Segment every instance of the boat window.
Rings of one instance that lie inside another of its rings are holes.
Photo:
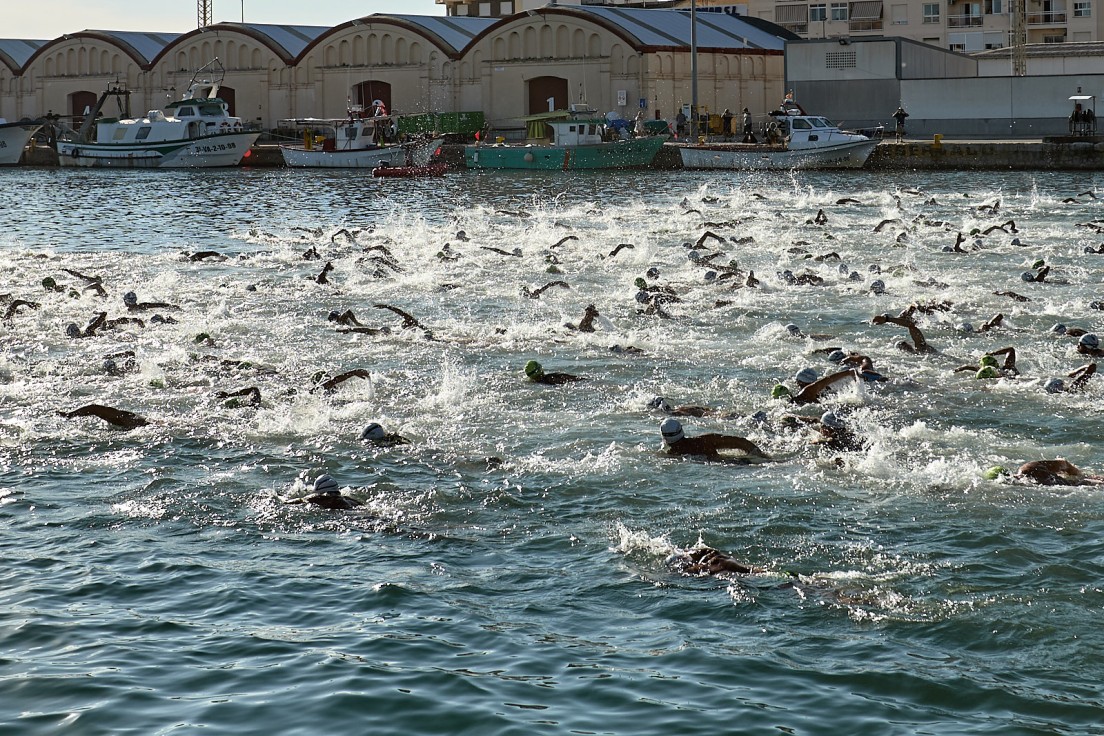
[[[113,136],[113,140],[118,141],[124,139],[129,128],[125,126],[120,126],[115,129]]]
[[[596,135],[596,125],[592,125],[594,124],[588,126],[588,135],[592,135],[590,136]]]
[[[808,130],[812,128],[812,127],[808,121],[804,119],[795,119],[791,121],[792,129]]]
[[[577,132],[577,130],[576,126],[573,125],[568,127],[569,132],[573,133]]]
[[[196,115],[195,108],[188,106],[185,106],[178,108],[176,116],[179,117],[188,117]]]
[[[136,140],[145,140],[149,135],[152,129],[152,126],[141,126],[136,135]]]
[[[816,128],[823,128],[830,127],[825,119],[819,118],[813,117],[815,118],[809,118],[809,122]]]
[[[357,136],[357,128],[354,126],[349,126],[344,128],[345,136],[346,139],[355,139]]]

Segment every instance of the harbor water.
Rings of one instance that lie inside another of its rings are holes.
[[[0,659],[0,732],[7,734],[981,734],[1104,734],[1104,486],[1039,486],[984,470],[1058,456],[1101,474],[1101,376],[1079,393],[1046,393],[1044,383],[1089,362],[1055,323],[1104,333],[1104,255],[1084,252],[1102,244],[1104,175],[1095,172],[457,173],[435,180],[374,180],[358,172],[13,170],[0,171],[5,201],[0,232],[0,309],[26,299],[0,326]],[[687,436],[720,431],[753,439],[772,459],[751,465],[677,458],[664,454],[654,397],[722,410],[682,420]],[[868,354],[888,382],[847,386],[806,408],[770,398],[803,367],[831,373],[826,346]],[[768,571],[744,576],[687,576],[667,560],[701,543]],[[865,444],[861,452],[829,453],[809,443],[814,431],[785,415],[817,416],[828,408],[845,417]],[[325,472],[365,506],[342,513],[286,503]],[[943,306],[916,316],[934,355],[901,352],[905,329],[870,319],[914,304]],[[955,369],[1011,345],[1020,376],[983,380]],[[58,415],[91,403],[137,412],[150,423],[126,432],[96,418]],[[522,368],[529,359],[588,379],[561,387],[528,382]],[[636,277],[678,293],[663,318],[637,302]],[[370,421],[411,441],[381,448],[359,439]],[[142,320],[70,339],[99,313]],[[378,334],[350,331],[326,316],[348,310]],[[368,372],[322,392],[317,380],[358,368]],[[172,305],[128,313],[122,295],[133,290],[140,301]],[[599,312],[594,333],[574,329],[591,303]],[[256,386],[261,403],[217,396]],[[1024,281],[1042,259],[1052,270],[1043,282]],[[965,330],[1000,314],[1004,322],[985,332]]]

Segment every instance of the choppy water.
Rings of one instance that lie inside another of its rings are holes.
[[[1049,333],[1054,322],[1104,331],[1104,313],[1088,307],[1103,296],[1104,256],[1082,253],[1104,237],[1081,225],[1102,217],[1103,177],[1063,173],[710,175],[685,172],[575,175],[456,174],[439,181],[376,181],[340,171],[113,172],[3,170],[0,292],[40,303],[0,326],[0,551],[0,728],[4,733],[833,734],[1068,734],[1103,733],[1104,489],[984,481],[985,467],[1060,456],[1100,473],[1101,377],[1082,394],[1046,394],[1041,383],[1085,363],[1073,339]],[[802,367],[834,368],[817,349],[830,343],[870,354],[891,385],[843,391],[823,403],[847,412],[870,446],[837,462],[778,421],[790,409],[768,394]],[[649,398],[730,409],[736,418],[685,419],[687,433],[729,432],[758,441],[777,461],[745,468],[665,457]],[[668,554],[701,541],[773,572],[739,579],[682,576],[664,564]],[[176,324],[131,325],[88,339],[67,339],[66,324],[126,315],[122,295],[180,305]],[[944,298],[955,305],[920,322],[939,355],[919,358],[894,349],[903,329],[869,324],[872,315]],[[729,240],[720,259],[756,271],[760,289],[708,281],[683,246],[710,230]],[[328,512],[280,503],[324,471],[368,504],[365,511]],[[632,281],[652,266],[683,295],[669,320],[639,314]],[[952,369],[1009,344],[1019,350],[1020,379],[982,382]],[[92,401],[135,411],[152,421],[134,432],[56,414]],[[574,387],[534,386],[520,372],[529,358],[591,379]],[[941,252],[960,232],[1002,223],[1014,218],[1022,246],[998,229],[967,255]],[[82,286],[65,268],[102,277],[109,297],[44,292],[41,279]],[[381,450],[357,440],[370,420],[413,439],[412,445]],[[325,315],[344,308],[392,335],[339,334]],[[328,396],[310,391],[313,374],[369,369]],[[131,349],[139,370],[119,377],[104,373],[105,356]],[[235,408],[213,395],[255,385],[263,405]],[[603,315],[593,335],[565,329],[592,302]],[[432,342],[374,303],[404,308],[435,334]],[[821,275],[823,286],[786,286],[776,274],[784,269]],[[1042,257],[1055,283],[1027,284],[1019,276]],[[984,334],[963,334],[957,323],[980,324],[1001,311],[1005,326]],[[532,300],[519,293],[558,278],[571,284]],[[834,250],[862,280],[850,281],[835,262],[810,259]],[[370,246],[386,246],[404,270],[382,268]],[[216,249],[229,260],[191,262],[182,253]],[[787,322],[831,341],[789,337]],[[201,355],[250,363],[227,369]],[[313,280],[331,260],[330,285]],[[446,242],[460,259],[438,259]],[[880,276],[889,294],[868,292]],[[1012,289],[1030,302],[994,295]],[[746,418],[763,408],[766,426]]]

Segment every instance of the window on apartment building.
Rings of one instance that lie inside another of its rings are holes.
[[[984,7],[984,11],[986,15],[999,15],[1004,14],[1004,4],[1003,0],[985,0]]]
[[[904,4],[896,4],[891,7],[891,13],[892,23],[895,25],[908,25],[908,14],[907,10],[908,6]]]
[[[500,13],[503,15],[512,15],[514,12],[514,4],[511,0],[511,2],[500,2]]]
[[[490,17],[492,13],[491,2],[480,2],[479,5],[479,16],[484,17]]]
[[[1073,17],[1091,17],[1091,0],[1076,0],[1073,4]]]
[[[923,24],[934,24],[940,22],[940,3],[925,3],[923,6]]]
[[[836,21],[848,21],[848,3],[831,3],[831,20]]]
[[[827,20],[827,9],[825,4],[822,3],[818,4],[812,4],[809,8],[809,15],[808,17],[810,22],[823,21]]]

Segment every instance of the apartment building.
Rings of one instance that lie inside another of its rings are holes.
[[[1011,46],[1015,2],[1024,3],[1026,39],[1028,44],[1104,41],[1103,10],[1093,8],[1094,0],[899,0],[749,0],[743,3],[720,0],[695,0],[700,11],[748,15],[773,22],[805,39],[852,37],[897,37],[925,43],[942,48],[967,53]],[[497,17],[545,6],[551,0],[436,0],[447,7],[448,14]],[[558,5],[617,5],[645,7],[689,8],[692,1],[657,2],[653,0],[555,0]]]

